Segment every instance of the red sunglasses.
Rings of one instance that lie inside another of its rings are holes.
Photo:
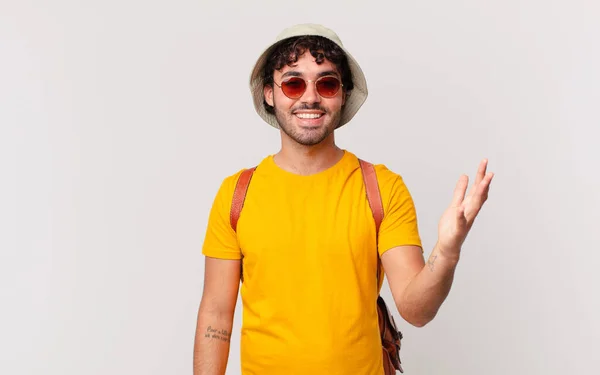
[[[308,82],[314,82],[318,94],[322,97],[327,98],[331,98],[335,96],[343,85],[338,78],[331,76],[324,76],[314,80],[305,80],[299,77],[292,77],[282,82],[280,85],[274,82],[289,99],[299,99],[304,93],[306,91]]]

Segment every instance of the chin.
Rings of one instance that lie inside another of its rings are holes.
[[[298,132],[294,134],[296,136],[292,137],[295,141],[304,145],[316,145],[321,143],[327,139],[331,135],[332,131],[327,131],[323,128],[314,128],[312,129],[305,129]]]
[[[294,115],[290,114],[284,117],[279,113],[276,112],[276,116],[278,120],[280,129],[290,138],[297,143],[307,146],[311,146],[319,144],[328,138],[335,129],[334,122],[330,115],[326,113],[327,119],[322,119],[323,121],[312,126],[310,124],[304,123]]]

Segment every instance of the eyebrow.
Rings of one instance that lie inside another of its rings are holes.
[[[317,76],[319,78],[325,76],[329,76],[333,75],[337,77],[340,75],[335,71],[333,70],[328,70],[318,73]],[[288,76],[298,77],[302,77],[302,73],[295,71],[289,71],[283,74],[282,74],[281,78],[284,78]]]

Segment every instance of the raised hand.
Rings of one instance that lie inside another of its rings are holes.
[[[484,158],[479,166],[474,184],[470,188],[469,192],[465,195],[468,185],[469,179],[467,175],[462,175],[459,180],[455,188],[453,198],[450,205],[441,217],[438,227],[438,245],[444,256],[459,258],[461,248],[475,220],[483,205],[488,199],[489,188],[494,174],[490,172],[486,173],[488,160]]]

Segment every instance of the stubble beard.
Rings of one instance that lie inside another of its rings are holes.
[[[328,122],[322,127],[316,129],[306,130],[297,129],[292,123],[294,121],[295,115],[291,112],[285,112],[281,111],[276,107],[274,107],[275,115],[280,128],[287,136],[297,143],[304,146],[313,146],[319,144],[329,137],[338,126],[341,118],[341,110],[334,113],[327,111],[325,111],[330,118]],[[304,107],[305,110],[310,108]]]

